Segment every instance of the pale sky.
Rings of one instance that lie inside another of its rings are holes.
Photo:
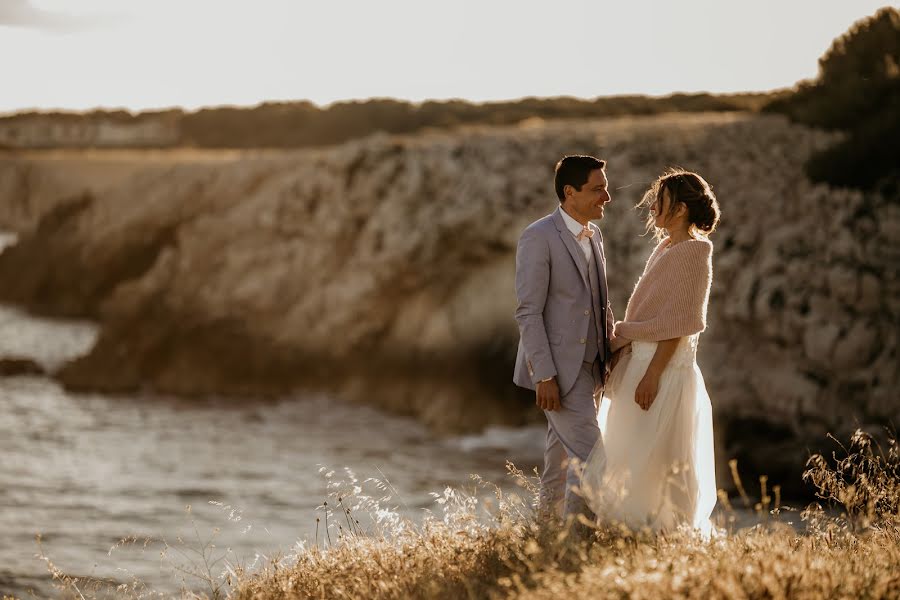
[[[319,104],[353,98],[388,97],[410,100],[461,98],[477,101],[568,95],[585,98],[625,94],[663,95],[674,92],[764,91],[788,86],[816,74],[818,57],[854,22],[891,2],[859,0],[547,0],[337,0],[316,2],[297,0],[0,0],[0,113],[26,109],[121,107],[134,110],[175,106],[252,105],[263,101],[308,99]]]

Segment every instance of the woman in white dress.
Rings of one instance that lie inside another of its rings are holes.
[[[670,530],[686,526],[707,535],[712,531],[710,516],[717,498],[711,408],[701,371],[695,362],[699,334],[706,328],[706,312],[712,275],[712,244],[708,239],[719,221],[719,205],[708,183],[699,174],[677,170],[662,175],[645,194],[639,206],[648,208],[648,231],[655,231],[658,242],[629,300],[624,320],[616,323],[612,345],[616,355],[598,416],[605,455],[591,456],[584,467],[582,486],[589,505],[602,522],[622,523],[632,529]]]

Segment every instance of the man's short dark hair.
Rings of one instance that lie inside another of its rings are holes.
[[[562,158],[557,164],[555,170],[555,188],[560,204],[565,200],[564,188],[567,184],[573,186],[576,190],[580,190],[590,177],[590,173],[598,169],[605,169],[606,164],[605,160],[598,159],[592,156],[584,155],[570,155]]]

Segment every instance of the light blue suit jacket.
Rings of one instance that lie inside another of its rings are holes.
[[[555,376],[562,395],[566,394],[574,384],[585,356],[585,341],[590,323],[589,309],[592,301],[586,261],[582,249],[568,228],[559,209],[528,226],[519,240],[516,257],[516,291],[518,302],[516,314],[520,337],[513,380],[519,386],[533,390],[539,381]],[[595,307],[597,318],[605,321],[605,339],[599,339],[608,364],[610,356],[609,339],[613,330],[614,319],[608,298],[605,258],[600,230],[595,224],[588,224],[595,233],[590,240],[596,255],[601,296]]]

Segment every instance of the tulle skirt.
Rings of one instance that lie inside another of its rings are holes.
[[[583,489],[588,503],[600,522],[623,524],[634,530],[646,528],[656,531],[667,531],[686,526],[708,536],[713,530],[710,517],[717,498],[711,405],[702,375],[696,362],[697,335],[683,338],[661,377],[657,396],[648,411],[642,410],[634,400],[635,391],[654,355],[657,344],[653,342],[634,342],[630,353],[622,357],[611,374],[599,411],[598,419],[602,437],[584,466]]]

